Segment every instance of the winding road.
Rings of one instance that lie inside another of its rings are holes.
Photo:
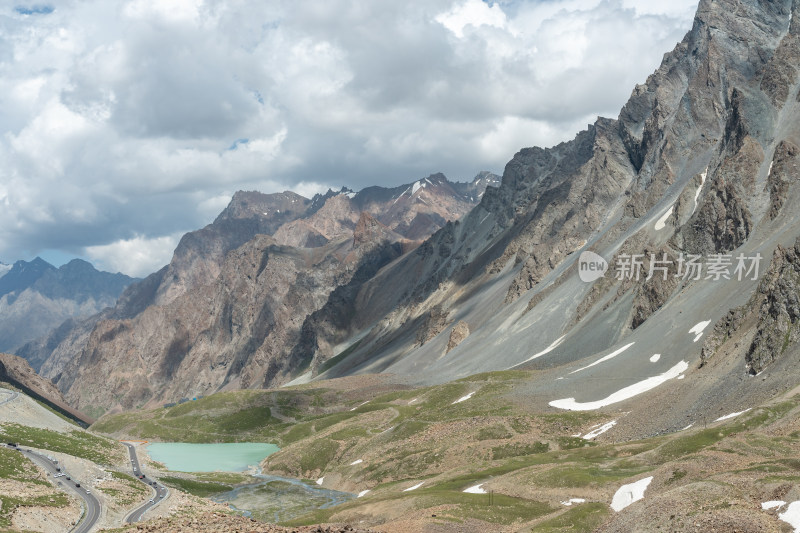
[[[71,531],[71,533],[87,533],[93,528],[100,516],[101,509],[101,505],[97,498],[92,494],[89,489],[82,486],[78,486],[79,482],[74,477],[67,481],[68,473],[62,472],[56,461],[36,452],[17,448],[24,456],[44,469],[50,477],[59,475],[57,483],[62,486],[64,486],[76,493],[85,502],[85,511],[80,521]]]
[[[99,518],[101,510],[100,502],[87,488],[78,486],[79,482],[73,478],[67,481],[69,475],[60,468],[57,461],[36,452],[31,451],[9,443],[5,447],[15,449],[28,459],[43,468],[49,477],[56,477],[57,484],[74,492],[83,500],[85,511],[80,521],[71,531],[71,533],[87,533],[93,528]],[[0,405],[13,401],[19,396],[18,392],[7,389],[0,389]]]
[[[74,492],[83,500],[85,511],[77,525],[69,533],[87,533],[96,525],[101,513],[101,503],[91,492],[87,487],[80,485],[80,482],[63,470],[57,461],[37,452],[28,449],[24,449],[16,444],[6,443],[7,448],[16,450],[28,459],[43,468],[48,476],[55,478],[58,485]],[[132,471],[135,477],[148,486],[152,492],[149,500],[131,512],[125,519],[126,524],[139,521],[146,512],[157,505],[168,496],[168,489],[159,483],[146,477],[142,472],[134,445],[122,442],[128,449],[130,457]],[[13,401],[19,396],[18,392],[0,387],[0,405]]]
[[[149,479],[142,471],[136,452],[134,444],[123,442],[122,444],[128,448],[131,462],[131,466],[134,476],[149,487],[153,492],[149,501],[134,510],[126,517],[125,522],[130,523],[138,522],[148,510],[156,506],[167,497],[168,493],[166,487],[153,480]]]

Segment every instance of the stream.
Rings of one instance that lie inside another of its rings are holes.
[[[296,479],[264,474],[255,474],[261,481],[236,488],[228,492],[215,495],[210,499],[222,503],[226,503],[234,509],[242,512],[246,516],[265,522],[278,522],[287,521],[318,509],[326,509],[353,499],[355,494],[327,489]]]

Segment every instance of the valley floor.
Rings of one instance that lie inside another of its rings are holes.
[[[790,389],[764,404],[649,438],[627,437],[630,405],[595,412],[541,411],[519,394],[531,373],[514,371],[483,374],[439,386],[411,388],[370,377],[360,385],[357,377],[268,391],[242,391],[222,393],[172,408],[106,417],[92,428],[112,435],[160,440],[201,442],[205,440],[274,442],[282,448],[261,464],[265,472],[306,480],[359,495],[352,501],[283,522],[293,527],[335,523],[386,532],[525,531],[790,531],[790,505],[800,498],[800,394]],[[213,478],[187,474],[184,489],[213,491]],[[782,501],[771,508],[762,508],[763,502]]]

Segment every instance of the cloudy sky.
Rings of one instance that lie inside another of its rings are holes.
[[[569,139],[599,115],[615,117],[636,83],[642,83],[691,26],[697,0],[516,0],[489,2],[474,0],[40,0],[30,3],[0,0],[0,262],[41,256],[57,265],[74,256],[84,257],[104,269],[142,276],[167,263],[181,234],[211,222],[238,189],[278,192],[289,188],[307,196],[344,185],[357,190],[371,184],[398,185],[441,171],[453,180],[469,180],[481,169],[501,173],[506,162],[523,146],[548,146]]]

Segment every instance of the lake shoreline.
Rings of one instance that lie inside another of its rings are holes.
[[[232,489],[201,496],[225,505],[247,517],[270,523],[277,523],[293,519],[310,512],[335,506],[356,498],[356,494],[324,488],[312,482],[263,473],[260,464],[265,458],[280,450],[276,445],[268,443],[227,443],[209,444],[187,443],[146,443],[142,450],[150,460],[162,464],[167,469],[160,474],[176,474],[182,478],[207,483],[204,478],[212,474],[238,474],[256,480],[228,484]]]

